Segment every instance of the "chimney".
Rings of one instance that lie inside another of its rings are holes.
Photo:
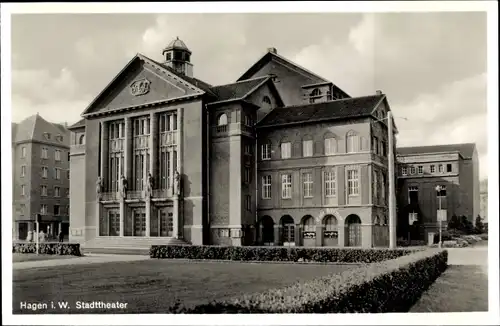
[[[269,53],[270,52],[276,54],[277,54],[277,49],[273,47],[271,47],[267,49]]]
[[[380,90],[376,90],[376,94],[378,95],[382,95],[384,93]]]

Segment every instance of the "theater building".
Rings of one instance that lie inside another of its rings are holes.
[[[445,211],[446,220],[441,223],[446,228],[448,222],[453,215],[460,216],[466,216],[473,224],[480,213],[481,206],[478,155],[475,143],[466,143],[464,144],[452,144],[431,146],[401,147],[397,149],[398,179],[397,193],[398,213],[398,225],[401,237],[407,237],[408,232],[414,233],[411,238],[427,239],[428,232],[438,232],[438,223],[437,212],[439,208]],[[436,191],[436,186],[440,186],[440,191]],[[413,228],[408,228],[408,225],[413,225]]]
[[[388,185],[387,166],[388,142],[387,113],[390,108],[386,95],[379,93],[353,98],[331,82],[299,66],[270,49],[233,84],[213,86],[194,77],[190,51],[178,37],[162,51],[163,59],[156,61],[140,54],[135,55],[83,112],[81,121],[71,127],[71,240],[81,242],[84,247],[145,247],[157,243],[179,243],[225,245],[262,245],[368,247],[388,246],[387,213]]]

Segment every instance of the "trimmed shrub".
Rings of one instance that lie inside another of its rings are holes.
[[[81,256],[80,245],[79,243],[70,243],[48,242],[39,243],[39,254],[66,255]],[[13,253],[36,253],[36,243],[28,242],[30,243],[18,242],[13,242]]]
[[[424,240],[413,240],[409,241],[405,239],[399,239],[401,240],[397,240],[397,246],[400,247],[419,246],[423,246],[427,245],[427,242]]]
[[[206,246],[166,245],[153,245],[150,250],[150,258],[187,259],[200,259],[221,260],[244,261],[280,261],[295,262],[299,261],[349,263],[370,263],[393,259],[415,252],[415,249],[355,249],[333,248],[314,248],[294,247],[290,248],[282,247],[240,247]]]
[[[169,313],[366,313],[407,312],[423,293],[447,267],[448,251],[429,249],[395,259],[369,265],[305,282],[300,282],[281,289],[271,289],[261,293],[251,294],[223,301],[214,301],[210,303],[190,307],[186,307],[178,302],[169,309]]]

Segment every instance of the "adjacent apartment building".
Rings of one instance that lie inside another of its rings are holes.
[[[30,231],[35,231],[36,214],[41,214],[42,220],[40,224],[40,230],[52,237],[56,237],[61,230],[67,237],[69,233],[69,143],[70,132],[65,125],[52,123],[43,119],[40,115],[36,114],[20,122],[12,124],[13,201],[13,240],[26,240]]]
[[[428,232],[438,232],[437,209],[446,210],[447,221],[443,222],[444,228],[452,215],[465,216],[474,223],[475,219],[480,213],[481,208],[478,153],[475,144],[471,143],[464,144],[455,144],[414,147],[401,147],[397,149],[398,179],[397,191],[398,215],[398,229],[405,230],[409,223],[414,223],[420,227],[421,233],[414,236],[426,237]],[[440,186],[440,191],[436,191],[436,186]],[[405,231],[399,236],[406,236]]]
[[[71,127],[71,240],[80,242],[86,247],[125,246],[147,246],[154,243],[177,243],[233,245],[346,246],[365,247],[388,246],[387,225],[388,181],[387,168],[388,142],[387,113],[390,109],[387,96],[380,91],[360,97],[352,97],[333,83],[279,55],[272,47],[234,83],[214,86],[194,77],[191,52],[178,37],[163,49],[161,63],[137,53],[81,114],[83,119]]]

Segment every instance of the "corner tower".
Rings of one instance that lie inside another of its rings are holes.
[[[169,67],[175,70],[175,71],[188,77],[193,77],[193,66],[190,62],[191,52],[187,47],[184,42],[178,37],[172,41],[163,49],[162,54],[164,58],[164,63]]]

